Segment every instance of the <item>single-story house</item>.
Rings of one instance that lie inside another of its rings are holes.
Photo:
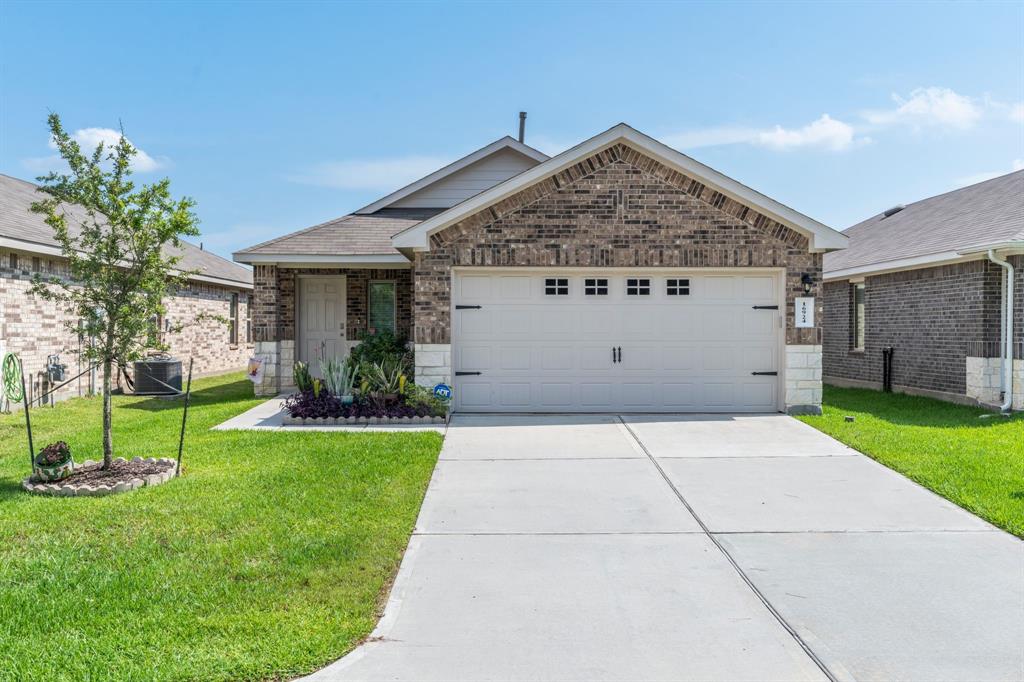
[[[880,388],[883,381],[883,349],[892,348],[890,383],[893,389],[961,402],[1004,406],[1011,392],[1015,409],[1024,409],[1024,195],[1024,171],[1019,171],[903,206],[897,206],[847,229],[849,248],[825,255],[824,379],[825,383]]]
[[[254,265],[256,353],[267,361],[263,383],[255,388],[264,396],[290,390],[292,361],[344,355],[365,331],[392,329],[409,335],[415,356],[415,380],[426,387],[442,382],[453,386],[453,409],[462,412],[652,412],[819,411],[821,399],[821,291],[823,254],[847,245],[844,235],[621,123],[551,158],[511,137],[497,141],[353,213],[234,253],[235,260]]]
[[[68,330],[66,322],[75,322],[61,306],[29,295],[33,275],[68,276],[68,267],[51,229],[40,214],[29,212],[30,205],[41,198],[33,183],[0,174],[0,356],[8,352],[16,353],[22,360],[26,375],[26,388],[30,399],[36,399],[60,382],[49,382],[47,370],[49,356],[59,356],[56,361],[67,366],[65,374],[69,379],[89,367],[74,353],[89,340]],[[172,355],[186,362],[190,357],[194,359],[194,377],[243,369],[252,353],[251,307],[252,301],[252,271],[184,241],[180,250],[182,270],[197,271],[190,278],[189,285],[165,301],[166,312],[162,319],[155,320]],[[98,372],[87,374],[56,392],[52,397],[56,400],[98,392]],[[69,229],[74,231],[78,223],[69,219]],[[68,214],[75,215],[76,207],[68,207]]]

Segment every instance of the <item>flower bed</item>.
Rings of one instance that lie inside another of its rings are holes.
[[[30,492],[60,496],[101,496],[125,492],[142,487],[162,484],[174,476],[176,468],[176,460],[168,458],[145,458],[136,457],[129,461],[122,458],[115,458],[110,469],[102,470],[102,462],[87,460],[75,468],[74,473],[60,481],[41,481],[34,476],[24,479],[22,483],[24,489]]]
[[[446,413],[439,404],[424,402],[405,402],[395,401],[388,403],[369,400],[360,400],[347,404],[338,398],[325,392],[315,395],[312,390],[290,395],[283,406],[288,413],[283,422],[286,425],[298,425],[310,423],[338,423],[342,424],[397,423],[417,424],[445,422]]]

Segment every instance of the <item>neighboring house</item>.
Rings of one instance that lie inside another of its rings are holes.
[[[956,401],[1002,405],[1007,387],[1013,387],[1013,406],[1024,409],[1024,278],[1024,171],[1020,171],[884,212],[846,230],[849,248],[825,255],[825,308],[824,375],[827,383],[878,388],[883,384],[882,349],[893,347],[892,378],[893,389]],[[997,260],[1005,260],[1014,266],[1014,314],[1007,318],[1007,269],[989,259],[990,250]],[[1003,360],[1009,350],[1013,350],[1013,383],[1009,385]],[[1008,319],[1012,320],[1013,343],[1008,346],[1003,339]]]
[[[58,304],[28,295],[33,276],[68,276],[67,261],[61,257],[60,248],[43,216],[29,211],[30,205],[41,198],[35,184],[0,174],[0,354],[13,351],[23,360],[29,396],[35,398],[50,390],[46,372],[48,356],[59,355],[61,364],[67,365],[66,376],[70,378],[87,368],[75,353],[87,340],[67,329],[66,321],[76,322]],[[189,286],[165,301],[166,314],[154,323],[159,325],[171,354],[185,362],[194,357],[194,376],[242,369],[252,353],[252,336],[249,311],[252,297],[252,273],[248,269],[187,243],[182,243],[180,268],[198,272],[191,276]],[[55,400],[89,394],[99,389],[96,375],[87,374],[56,392]],[[80,208],[71,206],[67,211],[73,216]],[[77,223],[69,219],[69,229],[75,231]]]
[[[410,335],[415,356],[416,381],[422,385],[453,384],[455,411],[648,412],[820,411],[821,394],[821,314],[807,309],[800,327],[795,318],[796,299],[820,292],[823,252],[844,247],[847,239],[837,232],[622,124],[551,158],[511,138],[502,139],[349,215],[234,253],[235,260],[254,265],[256,351],[268,361],[260,395],[290,390],[292,361],[344,355],[366,330],[392,330]]]

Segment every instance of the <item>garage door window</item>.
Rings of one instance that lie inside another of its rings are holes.
[[[627,278],[626,283],[626,292],[627,296],[648,296],[651,292],[651,280],[648,278]]]
[[[689,295],[689,279],[670,279],[667,280],[666,294],[670,296],[685,296]]]
[[[586,278],[584,281],[584,292],[586,296],[604,296],[608,295],[608,279],[604,278]]]
[[[545,295],[552,296],[561,296],[568,295],[569,291],[567,278],[545,278]]]

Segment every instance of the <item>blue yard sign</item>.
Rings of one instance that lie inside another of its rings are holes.
[[[452,391],[451,387],[444,383],[440,383],[434,386],[433,391],[434,396],[444,401],[449,401],[452,396]]]

